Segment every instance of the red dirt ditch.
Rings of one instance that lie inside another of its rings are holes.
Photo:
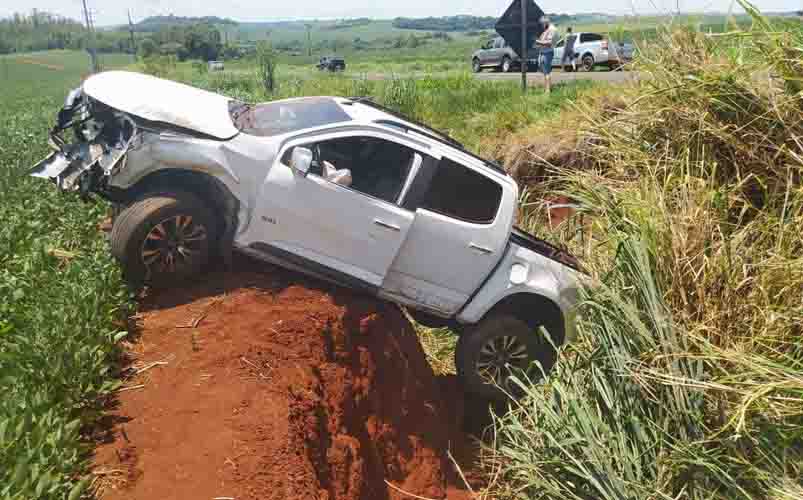
[[[205,499],[263,500],[282,499],[359,500],[401,500],[415,495],[433,499],[463,500],[472,497],[446,450],[458,457],[470,456],[468,441],[460,430],[462,396],[454,377],[435,377],[412,327],[397,306],[239,258],[232,272],[213,272],[202,281],[177,290],[155,293],[142,300],[137,318],[139,329],[128,346],[131,373],[110,414],[111,423],[95,454],[95,474],[100,477],[98,495],[102,500]]]

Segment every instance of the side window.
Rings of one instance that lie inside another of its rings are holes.
[[[313,153],[314,162],[309,172],[332,182],[376,198],[395,204],[407,179],[415,159],[415,152],[411,149],[387,140],[371,137],[346,137],[305,144]],[[282,162],[288,166],[292,153],[292,148],[283,155]]]
[[[599,41],[603,40],[603,37],[601,35],[593,33],[582,33],[580,39],[580,43],[592,42]]]
[[[437,167],[428,190],[419,207],[450,217],[473,223],[485,224],[493,222],[500,206],[502,194],[502,188],[498,183],[479,173],[449,159],[444,158]]]

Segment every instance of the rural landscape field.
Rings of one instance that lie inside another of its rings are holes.
[[[308,95],[365,96],[462,141],[469,151],[499,163],[520,185],[517,225],[576,254],[587,274],[580,292],[578,339],[560,348],[558,363],[542,380],[516,379],[522,398],[491,406],[465,396],[454,376],[454,335],[446,328],[427,328],[389,304],[237,256],[232,267],[217,264],[201,279],[176,292],[136,291],[126,285],[101,227],[112,212],[99,197],[85,201],[25,173],[49,153],[48,133],[67,94],[92,73],[79,26],[59,22],[42,38],[43,23],[22,30],[10,20],[0,22],[0,102],[4,111],[0,143],[0,499],[234,498],[421,499],[802,499],[803,486],[803,25],[797,16],[767,17],[743,2],[744,15],[561,19],[577,29],[635,41],[639,50],[623,81],[612,85],[580,73],[544,92],[537,77],[525,93],[514,79],[489,80],[470,73],[470,53],[494,35],[487,19],[393,20],[239,23],[220,17],[201,26],[182,18],[156,17],[133,36],[139,48],[133,52],[126,29],[99,30],[101,69],[144,72],[254,103]],[[335,53],[346,56],[347,71],[332,73],[313,68],[319,57]],[[226,69],[215,72],[190,52],[207,50],[211,38]],[[573,210],[553,222],[555,201],[568,199]]]

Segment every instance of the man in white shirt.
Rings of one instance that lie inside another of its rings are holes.
[[[551,79],[552,61],[554,54],[554,42],[557,32],[554,26],[546,16],[542,16],[540,20],[545,29],[538,39],[535,41],[540,50],[539,57],[539,67],[544,75],[545,81],[545,89],[546,93],[551,93]]]

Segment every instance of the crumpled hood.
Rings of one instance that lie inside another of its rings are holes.
[[[165,123],[191,130],[222,140],[230,139],[239,133],[230,118],[229,109],[230,98],[186,85],[135,72],[119,71],[108,71],[91,76],[83,84],[83,91],[86,95],[122,112],[150,121]]]

